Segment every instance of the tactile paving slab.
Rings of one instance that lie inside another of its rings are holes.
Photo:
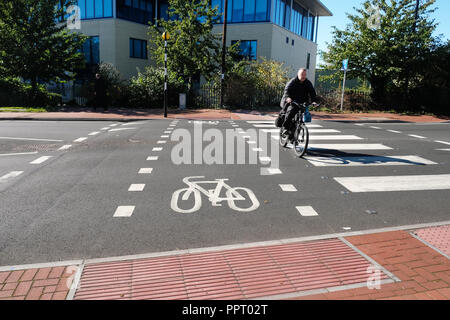
[[[414,231],[417,236],[433,246],[448,256],[450,256],[450,225],[445,226],[435,227],[430,228],[426,228]]]
[[[74,298],[78,300],[101,299],[162,299],[166,300],[177,299],[209,299],[246,299],[270,296],[367,282],[370,262],[339,239],[317,241],[199,253],[193,253],[143,259],[85,265],[79,287]],[[383,272],[380,281],[390,278]]]

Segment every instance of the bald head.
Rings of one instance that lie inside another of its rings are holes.
[[[298,75],[298,79],[302,82],[306,80],[307,76],[307,70],[305,68],[301,68],[300,70],[299,68]]]

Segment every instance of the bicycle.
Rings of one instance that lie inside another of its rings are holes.
[[[224,182],[230,179],[216,179],[213,181],[189,181],[192,179],[202,179],[206,177],[202,176],[184,177],[183,182],[188,185],[188,187],[176,190],[172,195],[171,206],[172,210],[181,213],[191,213],[199,210],[202,205],[202,201],[201,194],[204,194],[212,204],[212,206],[222,206],[221,201],[227,201],[230,208],[236,211],[249,212],[256,210],[260,204],[253,192],[250,189],[242,187],[232,187]],[[189,209],[181,209],[178,204],[180,195],[181,195],[181,200],[187,201],[192,193],[193,195],[193,207]],[[238,190],[246,192],[251,203],[251,206],[247,208],[238,207],[235,202],[239,200],[243,201],[248,199],[238,192]],[[206,189],[200,186],[199,183],[206,184],[214,184],[216,185],[215,189]],[[226,188],[226,197],[220,197],[220,195],[222,188]]]
[[[309,132],[307,127],[304,121],[304,114],[307,107],[306,102],[300,105],[293,101],[290,103],[297,106],[299,110],[295,116],[293,120],[294,126],[294,131],[292,135],[288,132],[284,133],[285,129],[280,127],[280,137],[279,142],[282,147],[286,147],[289,142],[293,144],[293,148],[294,152],[298,157],[302,157],[306,154],[309,142]]]

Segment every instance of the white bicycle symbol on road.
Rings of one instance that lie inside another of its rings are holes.
[[[230,179],[216,179],[213,181],[189,181],[192,179],[204,179],[204,176],[184,177],[183,182],[188,185],[188,187],[177,190],[172,194],[171,206],[172,210],[181,213],[191,213],[199,210],[202,205],[202,199],[201,194],[204,194],[212,204],[212,206],[222,206],[221,201],[227,201],[230,208],[237,211],[244,212],[250,212],[256,210],[260,204],[252,190],[242,187],[231,187],[224,182]],[[180,194],[182,201],[188,201],[192,193],[194,203],[192,209],[181,209],[179,206]],[[248,199],[251,202],[251,206],[245,208],[239,207],[236,205],[235,201],[243,201]],[[214,184],[216,185],[214,189],[205,189],[198,184]],[[221,192],[224,187],[226,190],[226,197],[220,197]],[[241,195],[239,191],[247,193],[247,197]]]

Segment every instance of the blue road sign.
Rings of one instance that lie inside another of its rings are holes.
[[[342,68],[344,71],[348,70],[348,59],[346,59],[342,61]]]

